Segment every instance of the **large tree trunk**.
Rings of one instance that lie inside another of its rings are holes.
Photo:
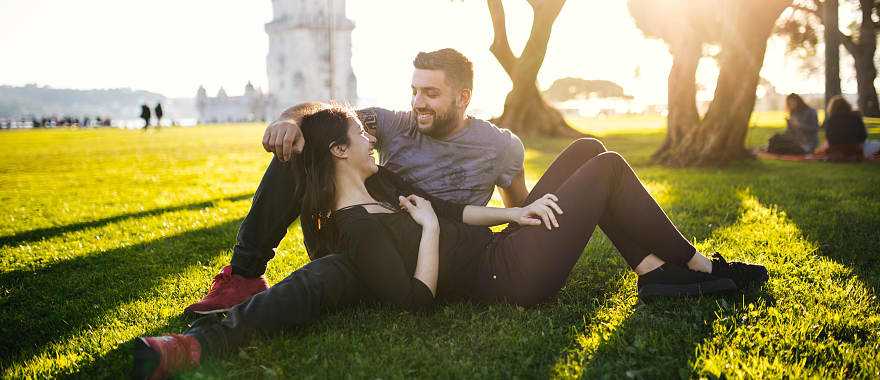
[[[823,24],[825,47],[824,51],[825,59],[825,104],[827,105],[831,97],[841,94],[840,72],[839,63],[840,55],[839,48],[840,44],[838,16],[839,3],[838,0],[825,0],[821,8]]]
[[[857,42],[851,38],[844,38],[845,46],[854,58],[858,92],[858,107],[864,115],[873,117],[880,116],[880,107],[874,83],[877,73],[874,61],[877,43],[877,31],[872,16],[875,8],[874,0],[860,0],[862,18]]]
[[[667,133],[663,145],[654,155],[654,160],[660,160],[674,146],[684,138],[690,128],[700,123],[696,102],[696,72],[702,53],[702,42],[686,36],[678,41],[670,44],[670,51],[673,61],[668,80],[668,100]]]
[[[503,5],[500,0],[487,0],[494,31],[494,40],[490,49],[512,81],[513,87],[506,99],[503,114],[492,121],[521,135],[534,135],[576,137],[585,136],[570,126],[560,112],[548,104],[544,99],[537,86],[537,75],[545,57],[552,26],[566,0],[529,0],[534,14],[531,33],[520,57],[515,57],[508,42]]]
[[[768,38],[777,19],[783,10],[790,5],[791,0],[728,0],[722,2],[720,13],[726,15],[721,24],[721,50],[719,62],[720,71],[713,100],[703,121],[675,127],[684,129],[684,133],[678,136],[668,136],[668,143],[655,154],[655,161],[673,166],[710,165],[719,165],[751,155],[744,146],[749,121],[756,99],[755,93],[759,80]],[[670,108],[681,104],[687,104],[684,99],[669,99],[670,116],[681,111]],[[670,92],[670,96],[682,96],[683,92],[676,95]]]
[[[880,107],[878,107],[878,96],[874,85],[874,81],[877,75],[877,70],[874,64],[873,55],[873,51],[869,52],[866,51],[854,56],[858,93],[858,107],[865,116],[875,117],[880,116]]]

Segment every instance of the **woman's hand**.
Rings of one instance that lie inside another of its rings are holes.
[[[539,226],[543,223],[549,231],[554,227],[558,228],[559,224],[556,218],[556,214],[562,215],[564,213],[557,203],[559,198],[552,194],[546,194],[529,205],[521,208],[518,208],[510,221],[523,225]]]
[[[399,198],[400,206],[402,207],[408,212],[415,222],[424,228],[438,228],[438,220],[430,202],[416,195],[411,195],[407,197],[400,196]]]

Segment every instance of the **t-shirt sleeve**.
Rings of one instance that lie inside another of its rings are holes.
[[[398,306],[411,311],[420,311],[428,309],[433,305],[434,298],[430,289],[423,283],[406,270],[403,261],[384,227],[379,222],[369,218],[363,218],[351,222],[352,232],[351,236],[352,242],[350,253],[359,276],[367,287],[381,302]]]
[[[364,126],[364,129],[378,140],[378,147],[382,152],[386,143],[395,135],[403,132],[405,128],[405,123],[408,118],[407,113],[395,111],[377,107],[368,108],[357,110],[356,113]]]
[[[524,147],[520,139],[516,135],[509,131],[505,130],[505,141],[503,145],[503,149],[500,153],[499,168],[499,174],[495,183],[497,187],[506,188],[511,186],[513,179],[522,173],[524,160]]]

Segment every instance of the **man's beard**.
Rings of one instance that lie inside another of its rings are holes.
[[[458,121],[456,116],[459,114],[460,108],[456,101],[452,103],[446,112],[439,113],[435,111],[433,116],[433,120],[431,126],[425,129],[420,131],[426,135],[436,138],[441,138],[446,137],[455,126]],[[417,116],[418,112],[413,112],[413,118],[418,126]]]

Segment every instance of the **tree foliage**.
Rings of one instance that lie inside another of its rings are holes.
[[[628,97],[621,86],[611,81],[603,80],[589,80],[571,77],[567,77],[556,80],[548,89],[543,92],[547,99],[553,101],[563,101],[580,98],[586,98],[593,94],[601,98],[616,97]]]
[[[836,38],[853,57],[858,89],[858,106],[863,113],[870,116],[880,116],[880,106],[874,84],[877,74],[876,65],[874,61],[876,51],[878,30],[880,32],[880,0],[856,0],[861,17],[847,26],[848,34],[840,30],[837,19],[830,19],[825,8],[837,6],[838,0],[797,0],[784,20],[777,29],[778,34],[787,39],[789,53],[801,57],[808,57],[816,52],[816,47],[820,42],[818,30],[823,30],[825,39]],[[838,63],[830,62],[826,58],[826,65]]]

